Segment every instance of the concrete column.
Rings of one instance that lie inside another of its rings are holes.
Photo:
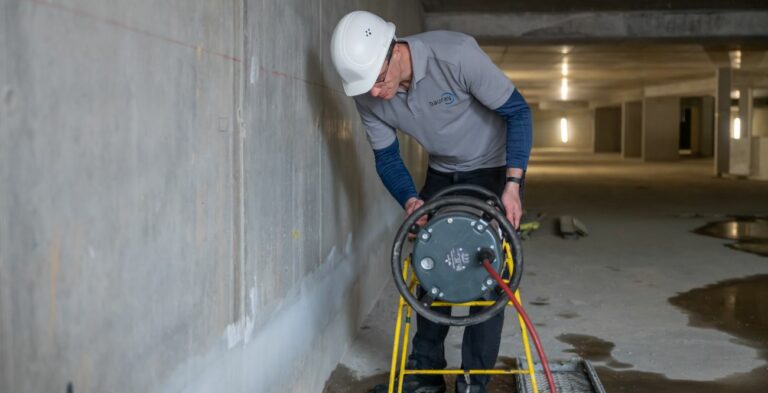
[[[730,104],[731,100],[730,95],[732,80],[732,72],[731,68],[719,68],[717,71],[717,85],[715,101],[716,114],[715,119],[715,174],[721,175],[729,172],[730,156]]]
[[[642,101],[636,101],[634,102],[624,102],[622,105],[621,127],[622,145],[622,158],[640,158],[642,155]]]
[[[594,111],[594,140],[593,151],[597,153],[602,152],[621,152],[621,107],[608,107],[606,108],[596,108]]]
[[[752,165],[750,177],[751,179],[768,180],[768,137],[755,137],[752,141]]]
[[[738,140],[734,138],[730,140],[730,164],[729,173],[733,175],[746,176],[750,175],[751,157],[751,138],[752,134],[751,130],[752,108],[753,99],[752,94],[752,89],[748,88],[741,88],[739,98],[739,108],[738,117],[740,120],[740,136]]]
[[[700,114],[700,150],[701,157],[710,157],[714,155],[714,137],[715,111],[715,98],[710,96],[703,96]]]
[[[643,99],[642,110],[642,157],[644,161],[670,161],[679,159],[680,102],[680,97],[652,97]]]

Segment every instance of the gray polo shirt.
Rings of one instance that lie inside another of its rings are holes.
[[[376,150],[387,147],[395,141],[397,129],[415,138],[429,154],[429,166],[437,170],[450,172],[502,166],[506,166],[506,123],[494,110],[503,105],[514,91],[515,86],[492,62],[472,37],[461,33],[444,31],[432,31],[400,39],[408,43],[412,60],[412,82],[408,91],[398,91],[395,97],[388,101],[372,97],[368,93],[354,98],[372,148]]]

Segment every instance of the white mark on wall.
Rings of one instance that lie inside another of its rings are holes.
[[[256,278],[254,277],[254,284],[249,290],[249,303],[248,312],[238,321],[227,326],[223,336],[227,343],[227,348],[231,350],[240,344],[248,344],[253,338],[256,321],[255,320],[257,299],[256,298]],[[352,234],[347,234],[343,255],[338,255],[336,246],[333,246],[324,261],[324,265],[330,269],[341,261],[350,256],[352,251]],[[307,281],[305,280],[302,284],[298,286],[300,288],[299,292],[302,293],[306,292]]]
[[[258,78],[259,66],[258,68],[256,56],[255,55],[251,57],[250,62],[250,67],[249,78],[250,84],[254,84]]]
[[[256,291],[255,286],[249,289],[250,307],[250,315],[246,315],[245,318],[240,320],[236,323],[231,324],[226,327],[224,335],[227,342],[228,349],[231,349],[241,343],[248,344],[252,337],[255,325],[254,315],[256,314]]]
[[[245,326],[244,339],[245,344],[248,344],[253,334],[255,323],[254,317],[256,313],[256,291],[255,286],[249,290],[250,306],[251,316],[246,316],[246,322]],[[256,281],[254,277],[254,282]]]

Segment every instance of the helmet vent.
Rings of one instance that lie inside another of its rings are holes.
[[[366,37],[370,37],[372,34],[372,32],[370,28],[367,28],[365,31],[365,35]]]

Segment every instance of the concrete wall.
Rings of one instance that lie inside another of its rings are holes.
[[[622,157],[627,158],[640,158],[642,154],[642,102],[639,101],[635,102],[626,102],[622,104]]]
[[[643,153],[642,157],[644,161],[667,161],[679,159],[680,97],[656,97],[654,98],[645,98],[642,105],[643,113]]]
[[[621,142],[622,116],[621,107],[607,107],[605,108],[596,108],[594,111],[594,146],[593,151],[597,153],[604,152],[621,152]]]
[[[402,211],[381,187],[352,101],[343,95],[329,60],[328,43],[334,24],[345,12],[358,8],[372,9],[397,23],[399,35],[421,30],[421,9],[413,2],[247,1],[126,2],[6,0],[0,2],[0,52],[7,54],[0,63],[0,383],[1,392],[99,392],[300,392],[319,391],[350,337],[388,279],[388,247]],[[418,169],[424,157],[411,141],[402,141],[407,162]]]
[[[593,112],[588,110],[558,111],[539,110],[533,107],[532,111],[533,121],[533,146],[536,148],[553,148],[569,150],[591,150],[593,146]],[[563,143],[560,138],[560,120],[563,116],[567,117],[569,128],[569,142]]]

